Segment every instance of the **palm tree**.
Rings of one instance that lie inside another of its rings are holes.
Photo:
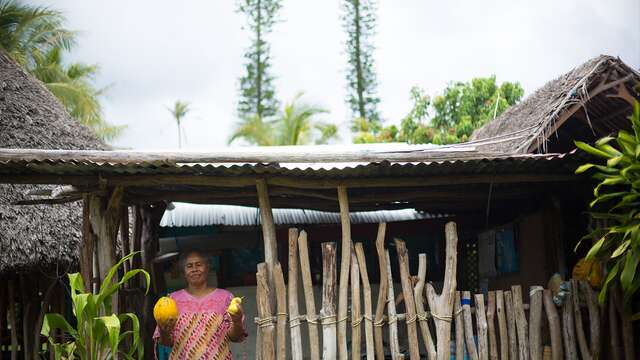
[[[181,121],[187,114],[191,109],[189,108],[190,104],[188,102],[184,102],[179,100],[177,100],[172,107],[167,107],[168,111],[172,114],[177,124],[178,130],[178,143],[180,149],[181,147]]]
[[[236,124],[236,128],[228,141],[228,145],[238,139],[242,139],[253,145],[264,146],[268,146],[277,145],[274,138],[274,133],[273,122],[265,121],[258,115],[254,115],[243,119],[238,123]]]

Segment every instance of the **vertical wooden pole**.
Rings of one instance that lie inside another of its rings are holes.
[[[352,252],[351,271],[351,298],[352,304],[351,309],[352,327],[351,346],[352,360],[361,360],[361,326],[362,320],[361,315],[360,292],[360,276],[358,263],[354,252]]]
[[[320,358],[319,331],[318,333],[317,316],[310,267],[308,251],[307,234],[305,231],[301,231],[298,240],[298,248],[300,260],[300,264],[305,301],[307,324],[308,322],[309,340],[309,344],[311,360],[319,360]]]
[[[495,292],[496,300],[496,307],[498,319],[498,324],[500,343],[500,359],[509,359],[509,339],[507,331],[507,326],[505,308],[505,304],[504,293],[502,290],[498,290]]]
[[[635,352],[634,340],[633,335],[633,325],[631,322],[631,313],[625,309],[623,302],[623,296],[620,287],[616,286],[611,290],[614,294],[614,298],[615,306],[620,316],[621,328],[623,344],[625,359],[636,359]]]
[[[127,206],[123,206],[121,209],[120,220],[120,232],[122,243],[122,257],[128,255],[130,251],[129,214],[129,210]],[[125,273],[131,269],[131,264],[130,260],[124,263],[123,266]]]
[[[386,223],[379,223],[376,241],[376,247],[378,258],[380,279],[378,296],[374,324],[374,334],[376,358],[378,360],[385,360],[383,340],[383,318],[387,300],[388,284],[388,279],[386,258],[386,254],[384,246],[384,241],[386,229]]]
[[[457,247],[458,239],[456,226],[455,222],[448,222],[445,226],[445,237],[446,241],[445,260],[445,270],[442,294],[437,295],[432,285],[428,283],[427,290],[427,296],[429,305],[435,322],[437,345],[436,345],[438,360],[449,360],[450,356],[450,348],[451,326],[454,297],[456,289]]]
[[[277,308],[276,319],[277,323],[276,330],[276,345],[276,360],[284,360],[286,357],[286,331],[287,317],[286,290],[281,264],[277,262],[275,263],[273,275],[276,295],[276,310]]]
[[[399,360],[402,356],[400,351],[398,335],[397,316],[395,302],[395,297],[393,279],[391,270],[389,253],[387,249],[385,252],[387,271],[387,280],[388,284],[387,297],[387,307],[389,330],[389,338],[390,336],[389,347],[392,360]]]
[[[362,242],[359,242],[354,245],[359,271],[363,286],[365,333],[365,339],[367,360],[374,360],[375,354],[374,340],[373,336],[372,309],[371,288],[366,265],[366,261]]]
[[[530,355],[532,360],[542,360],[543,354],[542,348],[541,333],[542,307],[543,288],[540,286],[532,286],[530,289],[530,307],[529,312],[530,316],[529,321],[529,341]]]
[[[13,279],[8,279],[8,299],[9,309],[8,313],[9,317],[9,323],[11,327],[11,360],[17,360],[18,342],[18,333],[16,313],[16,306],[15,285]]]
[[[565,355],[567,359],[573,360],[578,358],[576,348],[575,329],[574,325],[572,300],[573,294],[570,294],[566,299],[562,309],[563,341],[565,348]]]
[[[30,291],[32,286],[38,287],[37,283],[32,285],[28,285],[27,282],[26,276],[21,274],[19,277],[20,297],[22,317],[22,350],[25,359],[28,359],[32,351],[31,336],[31,329],[30,319],[32,310],[31,292],[27,289],[28,287]]]
[[[590,360],[592,359],[583,326],[582,317],[582,313],[580,307],[579,294],[579,290],[577,280],[571,278],[570,282],[571,286],[572,298],[571,296],[574,320],[575,326],[579,349],[583,360]]]
[[[408,253],[405,242],[399,239],[395,239],[397,253],[400,273],[400,277],[406,312],[406,320],[408,340],[409,352],[411,360],[418,360],[420,356],[417,330],[416,323],[416,305],[415,305],[413,289],[411,282],[410,274]]]
[[[513,304],[515,316],[518,341],[518,347],[519,359],[524,360],[529,360],[529,353],[528,326],[525,314],[524,309],[521,286],[515,284],[512,288]]]
[[[263,235],[265,258],[265,262],[267,266],[269,286],[273,286],[273,268],[278,260],[277,243],[275,227],[272,210],[269,197],[267,184],[265,179],[257,179],[256,184],[261,220],[261,224]],[[271,290],[271,306],[274,305],[274,294]]]
[[[322,307],[320,311],[320,316],[323,332],[323,360],[333,360],[337,358],[336,340],[336,315],[335,310],[336,288],[336,247],[335,243],[322,243],[322,250],[323,270]]]
[[[288,232],[288,297],[290,324],[291,350],[292,360],[302,360],[303,356],[301,329],[300,327],[301,323],[299,315],[298,294],[298,238],[299,236],[298,229],[290,228]]]
[[[543,290],[543,298],[545,311],[549,325],[549,329],[551,341],[552,359],[555,360],[561,360],[564,358],[564,354],[562,342],[562,336],[560,326],[560,319],[555,305],[552,298],[552,294],[551,290]]]
[[[92,291],[92,284],[94,275],[93,270],[93,264],[95,241],[95,236],[92,230],[90,216],[90,203],[88,195],[83,195],[83,213],[82,236],[82,240],[80,245],[79,258],[80,272],[87,292]]]
[[[600,317],[597,296],[595,292],[587,281],[581,280],[579,284],[582,291],[585,296],[589,314],[590,332],[590,348],[593,359],[600,359],[601,349],[601,341],[600,340],[601,336]]]
[[[339,203],[342,232],[341,251],[340,276],[339,283],[338,310],[337,319],[338,323],[337,330],[338,359],[343,360],[347,360],[347,338],[346,325],[348,302],[348,290],[352,245],[347,188],[343,186],[338,186],[337,190]]]
[[[464,337],[465,335],[462,312],[460,291],[456,291],[455,297],[454,310],[455,323],[456,345],[456,360],[465,360],[464,350],[465,342]],[[436,357],[430,357],[431,360]]]
[[[480,360],[488,360],[489,356],[488,342],[487,333],[487,322],[484,302],[484,298],[483,294],[475,294],[476,323],[477,323],[478,350],[478,356]]]
[[[260,263],[257,267],[257,272],[256,276],[257,284],[257,303],[259,320],[258,329],[261,339],[261,360],[275,360],[274,335],[274,325],[272,319],[269,291],[270,291],[268,275],[268,269],[266,263]]]
[[[424,289],[426,281],[427,265],[427,257],[425,253],[419,254],[418,281],[414,288],[414,298],[416,306],[416,311],[424,344],[430,359],[436,359],[437,354],[427,319],[424,303]],[[459,298],[456,302],[459,303]]]
[[[471,293],[468,291],[462,291],[462,309],[464,324],[464,332],[466,344],[467,352],[469,359],[474,360],[478,360],[479,357],[473,335],[473,328],[471,310]]]
[[[489,347],[489,358],[492,360],[498,360],[498,351],[496,334],[495,323],[496,299],[496,295],[494,291],[489,291],[488,294],[487,309],[486,309],[488,329]]]
[[[509,350],[510,355],[509,359],[518,359],[518,348],[517,343],[516,324],[514,308],[513,302],[512,295],[511,291],[505,291],[504,293],[506,313],[507,317],[508,330]]]

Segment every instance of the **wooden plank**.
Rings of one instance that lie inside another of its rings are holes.
[[[269,303],[271,297],[269,294],[270,288],[268,283],[269,281],[269,276],[266,263],[259,263],[257,266],[257,272],[256,276],[257,284],[257,305],[258,315],[260,319],[258,323],[261,341],[261,348],[259,349],[261,354],[261,360],[275,360],[274,334],[274,326],[272,318],[271,307]]]
[[[423,253],[419,254],[418,280],[414,288],[414,298],[416,309],[416,315],[418,319],[422,336],[423,342],[427,351],[429,359],[436,359],[437,354],[431,333],[429,327],[427,314],[424,305],[424,289],[426,281],[427,265],[427,255]],[[456,302],[459,303],[459,297]]]
[[[465,337],[464,339],[465,334],[463,320],[460,291],[456,291],[455,297],[454,308],[455,325],[456,343],[456,360],[465,360],[464,345]],[[436,357],[431,357],[432,359]]]
[[[516,327],[518,340],[518,355],[520,360],[529,360],[529,351],[528,326],[524,310],[521,286],[519,285],[512,286],[513,306],[516,323]]]
[[[300,260],[300,264],[305,301],[307,324],[308,322],[309,342],[310,356],[312,360],[319,360],[320,356],[319,335],[317,322],[318,318],[317,316],[311,275],[306,231],[301,231],[298,240],[298,248]]]
[[[543,299],[545,312],[548,320],[551,342],[552,360],[561,360],[564,358],[564,354],[562,342],[562,337],[558,312],[552,298],[553,296],[551,290],[543,290]]]
[[[343,360],[347,360],[347,334],[346,330],[348,302],[348,290],[352,248],[351,229],[349,214],[349,208],[347,188],[343,186],[338,186],[337,189],[339,204],[342,234],[341,247],[341,253],[340,272],[338,296],[337,331],[338,359]]]
[[[276,296],[276,306],[277,310],[276,317],[277,324],[276,329],[277,340],[276,344],[276,360],[284,360],[286,357],[286,335],[287,315],[286,292],[281,264],[278,261],[274,266],[274,273],[273,273]]]
[[[323,278],[322,291],[322,307],[320,311],[320,316],[323,333],[323,360],[333,360],[337,358],[336,333],[336,325],[337,321],[335,308],[336,296],[336,243],[322,243]]]
[[[496,295],[494,291],[489,291],[488,294],[487,308],[486,311],[487,322],[489,345],[489,358],[492,360],[498,360],[498,351],[496,334],[495,323],[496,299]]]
[[[454,297],[456,289],[457,249],[458,238],[456,224],[455,222],[448,222],[445,226],[445,237],[446,241],[445,256],[445,270],[442,293],[437,295],[432,285],[428,283],[427,290],[427,299],[435,322],[437,343],[436,347],[438,360],[449,360],[450,356],[450,347],[451,327]]]
[[[301,329],[301,325],[298,301],[298,241],[299,233],[297,228],[290,228],[288,232],[288,282],[287,287],[290,323],[291,353],[292,360],[303,360],[303,355]]]
[[[362,322],[361,311],[360,286],[360,275],[358,263],[356,257],[355,252],[352,252],[351,257],[351,300],[352,336],[351,334],[351,352],[353,360],[361,360],[361,326]]]
[[[378,360],[385,360],[383,336],[383,327],[384,323],[383,318],[387,300],[388,284],[388,278],[386,256],[384,245],[384,241],[386,229],[386,223],[379,223],[376,241],[376,247],[378,258],[380,279],[378,296],[374,324],[374,334],[376,358]]]
[[[18,340],[18,324],[16,312],[16,304],[15,285],[13,279],[9,279],[7,282],[8,290],[8,299],[9,309],[8,313],[9,319],[9,324],[11,327],[11,360],[17,360],[18,348],[19,345]]]
[[[477,327],[478,349],[478,358],[481,360],[489,360],[489,355],[487,331],[487,322],[485,310],[484,299],[483,294],[475,294],[475,301],[476,319]]]
[[[468,357],[472,360],[478,360],[479,356],[474,339],[473,332],[473,327],[471,311],[471,293],[468,291],[462,291],[462,309],[464,324],[464,333]]]
[[[583,360],[591,360],[592,358],[589,347],[583,327],[582,314],[580,307],[579,294],[579,289],[577,281],[578,280],[572,279],[570,281],[572,295],[572,306],[575,326],[579,349]]]
[[[573,294],[569,294],[567,298],[565,298],[565,302],[562,307],[562,319],[563,341],[565,348],[565,354],[566,358],[571,360],[578,359],[578,355],[576,349],[575,329],[574,325],[572,299]]]
[[[512,295],[511,291],[505,291],[504,293],[506,313],[507,317],[508,330],[509,350],[509,359],[518,359],[518,348],[517,341],[516,324],[514,307],[513,302]]]
[[[387,307],[389,330],[389,346],[392,360],[400,360],[403,356],[400,352],[398,334],[397,317],[395,301],[393,278],[391,270],[389,253],[387,249],[385,252],[386,259],[388,291],[387,289]]]
[[[374,360],[375,356],[375,349],[374,345],[372,303],[370,282],[366,265],[365,255],[362,242],[359,242],[354,245],[356,257],[358,264],[359,272],[363,287],[364,309],[365,336],[366,350],[366,356],[367,360]]]
[[[264,245],[265,261],[268,270],[269,286],[273,286],[273,268],[278,260],[277,243],[275,227],[272,210],[270,202],[266,180],[264,179],[257,179],[256,183],[261,221]],[[273,306],[274,296],[273,291],[271,291],[271,305]]]
[[[587,281],[583,280],[579,281],[579,283],[582,292],[585,296],[589,314],[590,334],[590,349],[593,359],[600,359],[601,349],[601,336],[600,317],[597,296],[595,292]]]
[[[496,304],[496,309],[498,320],[498,324],[500,344],[500,359],[509,359],[509,337],[507,331],[506,315],[505,310],[505,304],[504,293],[502,290],[498,290],[495,292]]]
[[[405,242],[399,239],[395,239],[396,248],[399,265],[402,291],[404,298],[407,319],[406,320],[408,341],[410,357],[411,360],[418,360],[420,357],[418,337],[416,323],[417,318],[416,313],[416,307],[414,298],[413,287],[411,283],[408,253]]]
[[[541,335],[542,323],[542,304],[543,288],[540,286],[532,286],[530,289],[530,303],[529,312],[530,316],[529,321],[529,344],[530,356],[532,360],[542,360],[543,354]]]

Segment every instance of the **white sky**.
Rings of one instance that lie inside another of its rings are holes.
[[[244,16],[236,13],[235,0],[134,0],[39,0],[29,2],[51,6],[65,12],[69,28],[81,31],[78,45],[72,56],[73,60],[99,64],[101,68],[98,84],[110,87],[104,103],[106,119],[111,123],[128,125],[127,131],[113,144],[120,147],[143,149],[168,149],[177,147],[177,127],[166,108],[178,99],[191,102],[193,110],[183,122],[186,139],[185,150],[225,145],[235,122],[239,78],[243,73],[243,56],[250,35],[241,29],[245,22]],[[449,81],[496,74],[498,81],[520,81],[528,95],[546,82],[591,58],[603,53],[618,56],[634,68],[640,68],[640,0],[585,0],[485,1],[379,0],[375,59],[379,84],[380,110],[387,123],[396,123],[410,108],[409,91],[414,84],[423,87],[431,96],[441,91]],[[351,141],[347,127],[349,112],[344,102],[346,59],[339,1],[284,0],[280,19],[269,39],[272,46],[272,67],[278,99],[284,103],[303,90],[306,100],[331,110],[323,119],[343,127],[341,142]]]

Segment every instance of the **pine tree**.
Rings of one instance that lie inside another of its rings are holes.
[[[273,116],[278,111],[278,102],[275,96],[275,90],[273,84],[273,78],[270,74],[270,46],[265,40],[265,36],[271,32],[276,19],[277,12],[281,7],[280,0],[240,0],[238,11],[246,15],[248,28],[252,33],[251,43],[245,55],[246,62],[245,67],[246,73],[240,80],[240,98],[237,109],[239,117],[244,119],[256,116],[262,118]]]
[[[352,131],[357,132],[362,126],[362,120],[366,122],[368,127],[375,133],[380,129],[381,123],[377,109],[379,99],[376,95],[377,82],[374,69],[373,54],[375,48],[370,38],[375,34],[375,25],[376,19],[375,15],[376,7],[375,0],[345,0],[343,6],[343,26],[347,34],[346,50],[348,55],[348,68],[346,76],[348,93],[346,101],[349,105],[354,116],[354,121],[352,125]]]

